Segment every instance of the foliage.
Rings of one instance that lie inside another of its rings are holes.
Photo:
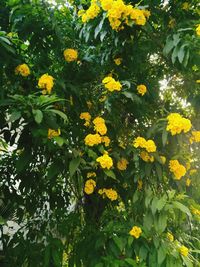
[[[1,207],[7,206],[20,228],[11,239],[3,230],[10,216],[1,211],[0,226],[2,233],[3,250],[0,256],[0,263],[4,266],[108,267],[127,267],[131,266],[146,267],[199,266],[200,258],[199,222],[200,218],[199,185],[199,121],[199,78],[199,46],[200,40],[197,28],[199,15],[198,1],[163,1],[159,0],[127,1],[114,0],[127,10],[128,3],[137,8],[137,16],[141,16],[141,12],[150,11],[151,15],[142,16],[142,25],[138,19],[133,19],[117,8],[123,27],[112,27],[113,22],[105,10],[101,6],[103,1],[58,1],[52,5],[51,1],[35,0],[1,0],[0,15],[0,166],[0,186]],[[84,21],[82,15],[88,9],[94,13],[87,12],[88,19]],[[161,86],[164,79],[165,87]]]

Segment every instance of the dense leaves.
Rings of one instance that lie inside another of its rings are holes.
[[[125,21],[125,15],[120,15],[124,27],[116,30],[112,28],[107,11],[102,9],[102,1],[61,1],[55,1],[1,0],[0,13],[0,175],[0,225],[2,248],[0,258],[0,266],[46,267],[51,266],[84,267],[120,267],[139,266],[160,267],[199,266],[200,241],[199,236],[200,205],[199,192],[199,146],[200,142],[199,91],[199,48],[200,38],[197,30],[199,14],[198,1],[123,1],[126,5],[130,4],[138,10],[130,8],[134,15],[132,21]],[[90,18],[85,21],[79,11],[83,14],[93,5],[97,5],[92,13],[86,13]],[[17,226],[16,232],[10,235],[9,222],[14,221]],[[183,117],[175,116],[169,121],[169,113],[179,113]],[[151,15],[144,16],[142,10],[150,11]],[[115,12],[121,12],[119,8]]]

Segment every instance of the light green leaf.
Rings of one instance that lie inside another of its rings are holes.
[[[80,164],[81,160],[81,158],[77,157],[79,158],[75,158],[70,162],[69,167],[70,176],[72,177],[77,170]]]

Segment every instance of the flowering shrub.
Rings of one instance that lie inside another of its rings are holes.
[[[0,86],[0,217],[2,248],[0,252],[0,266],[39,267],[133,267],[198,267],[200,259],[199,222],[200,221],[199,184],[200,135],[199,90],[199,18],[198,1],[125,1],[120,0],[64,1],[12,1],[2,0],[0,10]],[[17,222],[20,228],[11,239],[3,229],[11,219]]]

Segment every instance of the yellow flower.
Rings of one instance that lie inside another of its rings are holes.
[[[101,143],[101,136],[98,134],[88,134],[85,138],[84,140],[86,145],[88,146],[92,146],[97,145]]]
[[[196,142],[200,142],[200,131],[192,131],[192,135],[190,139],[190,143]]]
[[[200,35],[200,24],[199,24],[196,29],[196,33],[199,37]]]
[[[115,80],[115,79],[109,76],[105,77],[102,81],[102,82],[107,90],[111,92],[116,91],[120,91],[122,88],[122,86],[120,82]]]
[[[145,147],[148,153],[149,152],[155,152],[157,148],[153,140],[150,140],[146,141]]]
[[[122,171],[123,171],[127,169],[128,162],[125,158],[121,158],[117,163],[117,168]]]
[[[121,65],[122,61],[122,58],[116,58],[115,57],[114,62],[117,66]]]
[[[102,142],[103,143],[104,143],[107,148],[110,144],[110,138],[107,136],[102,136],[101,140]]]
[[[167,239],[172,242],[174,241],[174,236],[170,233],[168,231],[167,235]]]
[[[100,165],[104,170],[105,168],[110,169],[113,165],[113,161],[111,157],[106,153],[104,153],[104,155],[97,158],[96,161],[101,164]]]
[[[188,2],[184,2],[182,5],[182,9],[184,10],[188,10],[190,6]]]
[[[187,162],[186,165],[186,169],[187,171],[190,170],[191,166],[190,162]]]
[[[104,119],[100,117],[96,117],[93,121],[93,123],[95,126],[94,125],[94,130],[97,130],[95,131],[101,134],[101,135],[105,135],[107,132],[107,128],[105,124],[105,120]]]
[[[56,137],[60,135],[61,133],[60,129],[56,130],[50,129],[48,129],[48,139],[53,139],[51,138]]]
[[[138,85],[137,88],[138,93],[142,95],[143,96],[147,91],[147,89],[145,85],[141,84],[142,85]]]
[[[182,117],[180,114],[176,113],[171,113],[167,118],[168,122],[166,130],[171,132],[172,135],[180,134],[183,130],[184,133],[186,133],[191,130],[192,125],[190,120]]]
[[[200,216],[200,210],[196,209],[195,207],[191,206],[190,208],[193,214],[199,216]]]
[[[18,65],[15,69],[15,73],[16,75],[20,75],[24,77],[28,77],[26,76],[30,75],[30,70],[27,64],[20,64],[22,65]]]
[[[169,164],[169,168],[172,173],[174,174],[176,180],[180,180],[186,173],[186,168],[182,165],[180,164],[178,160],[170,160]]]
[[[80,115],[80,119],[85,120],[85,121],[84,125],[87,126],[91,125],[90,124],[91,116],[89,113],[90,112],[82,112]]]
[[[101,6],[104,11],[109,11],[107,10],[111,9],[112,5],[114,1],[112,0],[100,0]]]
[[[195,81],[197,82],[195,83],[200,83],[200,79],[199,79]]]
[[[142,232],[141,228],[139,227],[135,226],[130,230],[129,234],[137,239],[139,238]]]
[[[116,200],[118,197],[118,196],[117,192],[113,189],[112,188],[110,189],[104,189],[104,192],[107,197],[112,201]]]
[[[96,182],[92,179],[90,179],[86,181],[85,185],[84,190],[86,194],[92,194],[93,193],[96,186]]]
[[[42,93],[45,94],[47,93],[50,94],[54,85],[54,79],[51,75],[45,74],[44,74],[39,78],[38,83],[39,88],[43,89]]]
[[[96,173],[94,172],[88,172],[87,174],[87,178],[96,177]]]
[[[133,146],[136,148],[141,147],[141,148],[145,148],[146,144],[146,139],[142,137],[138,137],[136,138],[135,138],[133,142]]]
[[[154,162],[154,157],[150,155],[145,151],[142,151],[140,154],[141,159],[146,162]]]
[[[148,18],[150,17],[151,13],[149,10],[142,10],[145,17]]]
[[[137,188],[138,190],[142,190],[143,184],[142,180],[140,179],[139,178]]]
[[[189,187],[191,183],[191,179],[187,178],[186,181],[186,186]]]
[[[164,156],[160,156],[160,158],[162,162],[163,166],[166,162],[166,157]]]
[[[63,55],[64,53],[64,57],[67,62],[72,62],[77,60],[78,56],[78,51],[74,49],[65,49]]]
[[[187,257],[189,252],[189,249],[183,245],[179,248],[180,255],[181,254],[183,256]]]

